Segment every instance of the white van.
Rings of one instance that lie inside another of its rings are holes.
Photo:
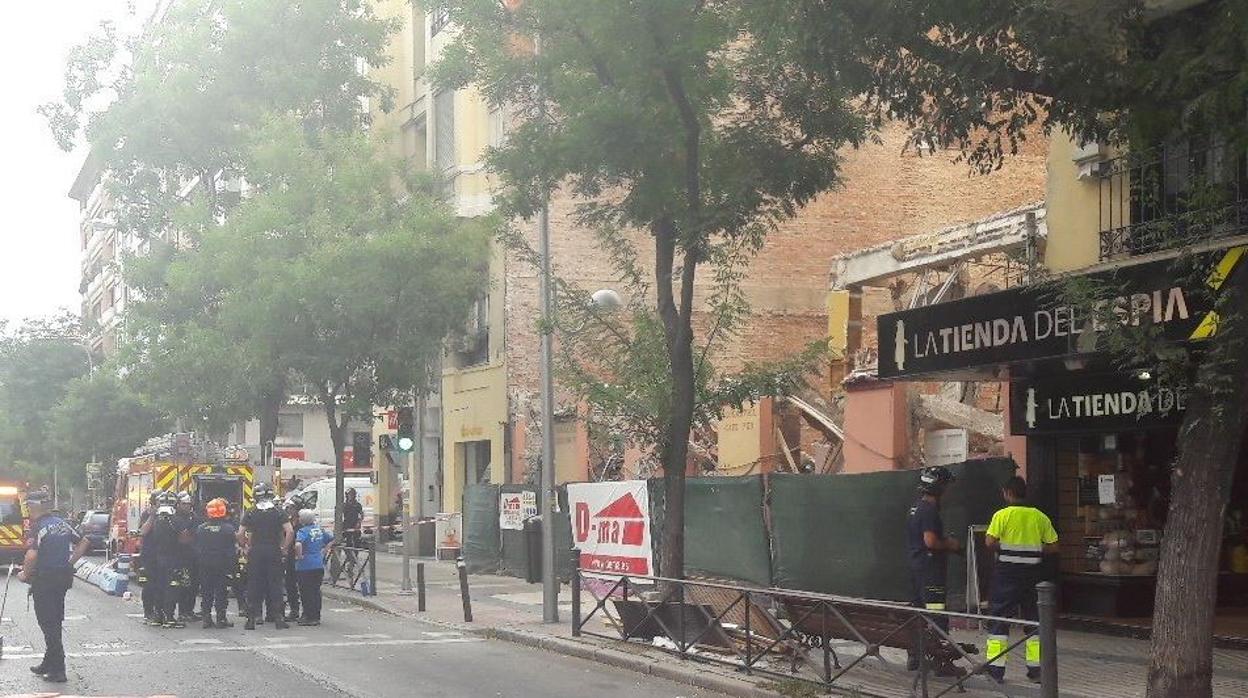
[[[299,490],[298,495],[304,499],[305,507],[315,511],[320,527],[333,531],[335,516],[335,481],[332,477],[310,483]],[[344,481],[344,491],[352,488],[356,490],[358,499],[363,506],[364,512],[362,527],[365,536],[372,536],[376,529],[377,521],[376,507],[377,503],[377,495],[376,486],[366,477],[346,477]]]

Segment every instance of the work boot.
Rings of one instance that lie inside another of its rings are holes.
[[[180,619],[175,619],[164,624],[166,628],[182,629],[187,627],[186,622]]]
[[[298,611],[292,611],[285,616],[285,620],[289,623],[293,622],[297,622],[301,617]]]
[[[1005,681],[1005,671],[1004,667],[998,667],[988,666],[984,673],[998,684],[1003,684]]]
[[[34,674],[39,675],[44,675],[47,671],[42,661],[40,664],[29,667],[30,671]]]
[[[153,627],[161,627],[163,624],[163,619],[158,615],[152,615],[154,616],[149,616],[144,619],[143,623],[148,626]]]
[[[204,616],[202,623],[202,627],[205,629],[211,629],[215,628],[215,624],[210,616]]]
[[[226,616],[223,614],[218,617],[216,623],[216,627],[221,629],[230,628],[234,627],[234,623],[228,620]]]
[[[248,617],[248,618],[244,626],[244,630],[256,630],[256,624],[252,618]]]
[[[42,675],[42,677],[45,681],[55,683],[66,683],[68,679],[63,669],[56,671],[52,671]]]
[[[279,618],[274,622],[275,629],[280,630],[284,630],[290,627],[288,623],[283,619]]]
[[[1032,682],[1037,684],[1041,682],[1041,671],[1039,667],[1027,667],[1027,678]]]

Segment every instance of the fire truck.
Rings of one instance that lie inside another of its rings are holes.
[[[29,525],[29,517],[25,505],[25,496],[24,487],[15,483],[0,483],[0,565],[12,562],[20,563],[24,557],[26,535]]]
[[[140,553],[140,518],[147,507],[152,490],[191,494],[199,509],[209,500],[220,497],[226,499],[237,513],[253,505],[254,472],[247,451],[240,447],[222,447],[193,433],[177,433],[151,439],[138,449],[132,457],[119,459],[109,544],[110,555],[127,555],[132,558]]]

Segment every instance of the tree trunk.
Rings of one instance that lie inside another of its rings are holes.
[[[663,576],[678,579],[684,576],[684,508],[688,444],[695,404],[695,381],[693,359],[691,318],[693,286],[697,260],[688,250],[682,264],[680,308],[676,306],[672,270],[675,259],[675,229],[670,221],[661,221],[655,226],[656,248],[656,270],[658,311],[664,325],[672,379],[669,424],[661,449],[665,486],[663,542],[661,548],[660,572]]]
[[[278,416],[285,399],[285,392],[284,387],[276,390],[267,391],[262,395],[259,416],[259,441],[262,453],[271,448],[276,439],[278,428]],[[269,456],[273,455],[270,451]]]
[[[335,498],[334,531],[335,535],[341,536],[342,528],[343,504],[345,497],[345,475],[343,455],[343,451],[345,444],[345,423],[339,419],[336,398],[336,392],[324,386],[321,390],[321,400],[326,418],[335,457]]]
[[[1241,392],[1248,379],[1245,318],[1241,314],[1222,323],[1198,369],[1196,383],[1189,392],[1187,408],[1178,439],[1178,456],[1171,476],[1172,496],[1161,548],[1156,590],[1147,691],[1148,698],[1206,698],[1211,696],[1213,623],[1223,521],[1231,480],[1226,471],[1235,468],[1248,419],[1248,401]],[[1241,272],[1226,285],[1223,308],[1242,308],[1248,274]]]

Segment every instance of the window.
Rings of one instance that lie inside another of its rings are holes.
[[[495,108],[490,110],[488,118],[489,136],[489,145],[492,147],[498,147],[502,145],[505,139],[506,127],[505,111],[500,108]]]
[[[318,493],[315,489],[307,489],[300,495],[304,503],[304,508],[315,510],[317,505]]]
[[[460,369],[489,362],[489,296],[487,294],[480,297],[474,304],[461,334],[453,338],[457,364]]]
[[[278,415],[278,419],[276,441],[285,444],[302,444],[304,435],[303,413],[283,413]]]
[[[434,98],[434,166],[439,171],[445,171],[455,166],[455,126],[454,91],[449,91],[438,92]]]
[[[0,524],[9,525],[22,524],[22,514],[18,503],[15,499],[10,501],[0,501]]]
[[[436,35],[449,24],[449,11],[445,8],[441,8],[434,11],[430,17],[430,35]]]

